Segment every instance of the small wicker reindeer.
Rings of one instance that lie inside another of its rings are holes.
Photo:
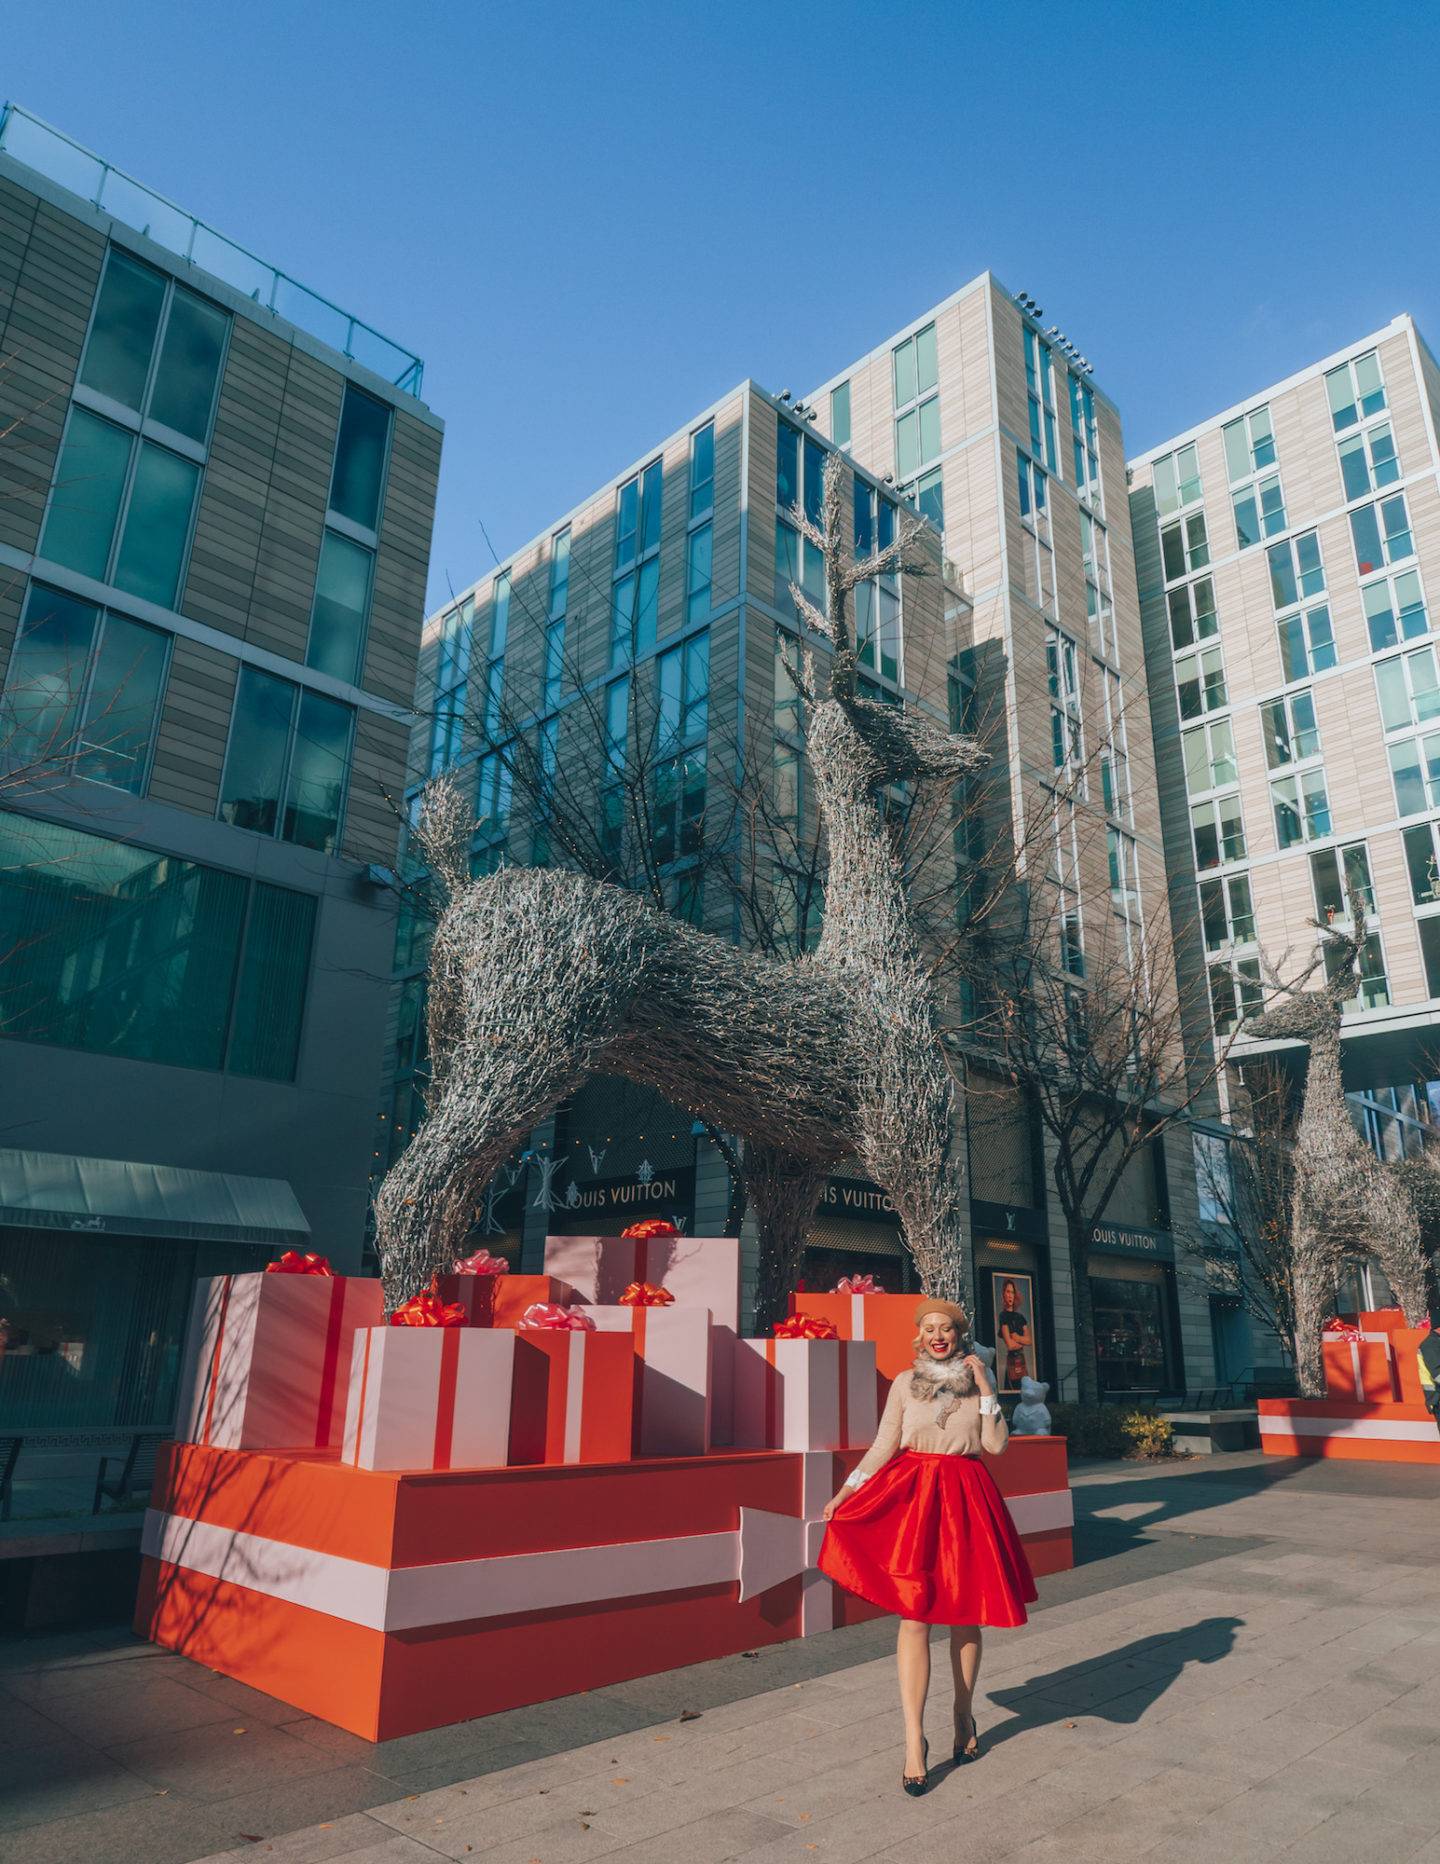
[[[512,868],[472,881],[464,867],[471,823],[457,790],[442,778],[427,795],[419,833],[423,852],[448,895],[432,945],[429,1015],[432,1079],[427,1119],[383,1183],[375,1207],[387,1305],[400,1303],[460,1253],[487,1183],[516,1143],[595,1071],[631,1079],[744,1140],[743,1169],[761,1233],[759,1308],[762,1321],[777,1317],[798,1272],[805,1230],[829,1170],[854,1156],[893,1200],[927,1292],[963,1295],[965,1167],[953,1080],[942,1050],[935,988],[922,962],[903,880],[879,796],[886,784],[950,785],[985,762],[981,749],[916,713],[860,698],[850,610],[855,587],[881,573],[905,572],[919,522],[904,514],[894,544],[858,561],[848,547],[847,470],[832,456],[825,471],[821,525],[796,512],[791,519],[825,558],[825,612],[791,589],[806,625],[831,643],[828,695],[813,703],[808,750],[829,851],[824,930],[816,952],[788,963],[746,952],[663,914],[621,887],[560,870]],[[805,653],[801,679],[813,686],[816,655]]]

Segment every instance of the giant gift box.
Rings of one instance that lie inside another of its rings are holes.
[[[645,1238],[553,1235],[546,1238],[544,1262],[546,1271],[570,1284],[580,1305],[615,1306],[626,1288],[635,1281],[663,1287],[672,1294],[678,1307],[710,1309],[714,1346],[711,1403],[711,1442],[724,1445],[732,1441],[731,1375],[739,1323],[740,1281],[740,1246],[738,1238],[674,1235]]]
[[[1395,1398],[1394,1365],[1389,1336],[1382,1342],[1328,1337],[1321,1343],[1327,1395],[1339,1399],[1375,1402],[1390,1402]]]
[[[733,1352],[715,1339],[709,1310],[701,1307],[616,1305],[584,1307],[583,1311],[603,1333],[628,1335],[632,1338],[634,1447],[637,1453],[649,1455],[701,1455],[711,1447],[713,1367],[721,1352]]]
[[[739,1339],[735,1354],[734,1405],[736,1447],[808,1451],[869,1447],[878,1424],[875,1342],[831,1339]]]
[[[348,1383],[342,1461],[365,1470],[439,1470],[504,1466],[508,1461],[516,1335],[508,1329],[391,1326],[366,1328],[355,1335]]]
[[[354,1277],[256,1271],[200,1279],[195,1287],[181,1362],[176,1439],[229,1449],[336,1448],[341,1437],[352,1344],[356,1331],[379,1324],[382,1316],[382,1292],[379,1280]]]
[[[616,1332],[526,1327],[515,1333],[515,1378],[510,1437],[511,1464],[582,1464],[626,1461],[631,1457],[636,1355],[631,1338]]]
[[[535,1304],[569,1306],[576,1300],[576,1289],[564,1280],[548,1274],[528,1275],[506,1273],[498,1275],[454,1274],[440,1277],[438,1286],[441,1299],[465,1306],[470,1326],[519,1327],[527,1309]]]
[[[875,1295],[827,1294],[800,1292],[789,1296],[789,1312],[828,1319],[835,1324],[842,1339],[872,1341],[876,1347],[876,1364],[879,1377],[887,1383],[912,1366],[914,1357],[916,1295],[884,1294]]]

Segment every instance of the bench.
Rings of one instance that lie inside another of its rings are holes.
[[[103,1511],[103,1501],[107,1498],[122,1507],[138,1489],[148,1492],[153,1479],[156,1454],[165,1434],[161,1432],[137,1432],[132,1437],[124,1458],[117,1454],[102,1456],[99,1463],[92,1512],[98,1515]],[[107,1477],[107,1472],[112,1464],[120,1465],[118,1474]]]
[[[1164,1413],[1173,1428],[1175,1449],[1199,1455],[1242,1451],[1259,1448],[1258,1411],[1254,1405],[1225,1408],[1200,1407],[1182,1410],[1168,1410]]]

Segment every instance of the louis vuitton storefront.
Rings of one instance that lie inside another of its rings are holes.
[[[1173,1237],[1166,1231],[1099,1222],[1092,1228],[1089,1253],[1089,1284],[1094,1316],[1097,1363],[1101,1393],[1151,1394],[1178,1389],[1181,1384]]]

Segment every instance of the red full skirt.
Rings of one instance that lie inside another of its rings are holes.
[[[829,1523],[817,1562],[821,1571],[847,1590],[903,1618],[941,1625],[1020,1626],[1027,1621],[1026,1605],[1038,1597],[1030,1567],[1007,1506],[980,1457],[903,1450],[845,1498]]]

